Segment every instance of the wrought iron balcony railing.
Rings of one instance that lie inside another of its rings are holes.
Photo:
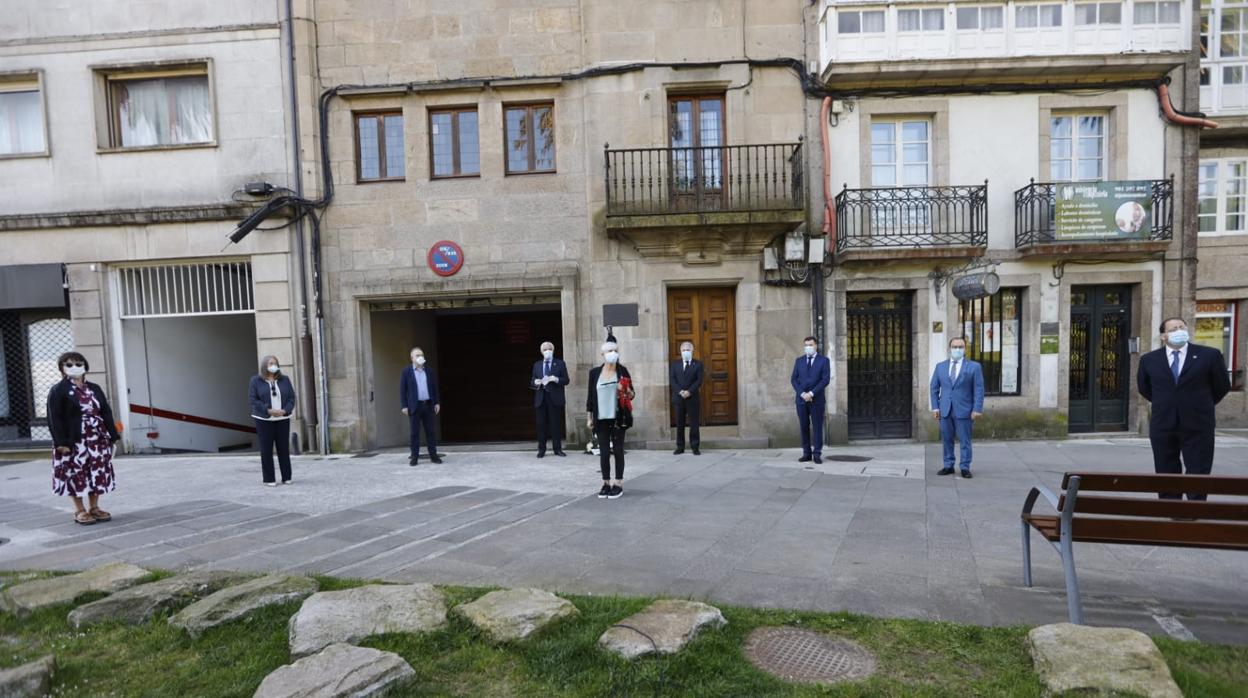
[[[1147,236],[1133,237],[1118,236],[1070,239],[1059,238],[1057,234],[1056,215],[1056,187],[1064,183],[1038,183],[1033,180],[1026,186],[1015,192],[1015,247],[1019,248],[1048,244],[1079,244],[1116,242],[1169,241],[1173,235],[1173,199],[1174,183],[1172,179],[1152,180],[1151,211]]]
[[[837,251],[883,248],[915,248],[969,246],[981,247],[987,245],[987,181],[983,185],[961,186],[920,186],[854,189],[845,188],[836,198],[837,218]]]
[[[805,205],[802,158],[802,143],[779,144],[627,149],[613,149],[604,145],[607,216],[627,216],[722,212],[742,212],[803,209]]]

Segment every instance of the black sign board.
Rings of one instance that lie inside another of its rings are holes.
[[[630,304],[603,304],[603,326],[619,327],[639,326],[638,304],[632,303]]]

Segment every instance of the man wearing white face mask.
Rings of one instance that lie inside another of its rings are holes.
[[[416,346],[410,353],[411,365],[403,370],[400,383],[400,398],[403,414],[409,417],[410,437],[409,466],[418,466],[420,443],[420,429],[424,428],[430,459],[434,463],[439,464],[443,461],[437,452],[434,430],[434,418],[440,411],[440,403],[436,377],[427,365],[423,350]]]
[[[817,340],[812,336],[807,336],[803,343],[804,354],[796,360],[791,376],[791,385],[795,393],[795,401],[801,435],[802,455],[798,462],[808,462],[812,460],[817,464],[823,463],[821,457],[824,413],[826,406],[825,392],[830,380],[830,363],[829,358],[818,353]]]
[[[1153,453],[1155,472],[1162,474],[1193,474],[1207,474],[1211,472],[1215,444],[1216,412],[1215,406],[1229,392],[1230,383],[1223,355],[1218,349],[1191,343],[1186,323],[1182,318],[1168,318],[1159,328],[1164,340],[1163,346],[1142,356],[1138,366],[1137,385],[1138,393],[1152,404],[1149,435]],[[1181,493],[1163,493],[1161,498],[1181,500]],[[1204,500],[1206,495],[1188,493],[1190,500]]]
[[[681,358],[671,363],[669,370],[669,382],[676,423],[676,444],[675,455],[683,454],[685,449],[685,425],[687,420],[689,427],[689,444],[694,455],[700,455],[700,391],[703,381],[703,363],[693,358],[693,343],[686,341],[680,345]]]
[[[545,457],[547,439],[551,440],[554,455],[560,457],[567,456],[562,448],[562,437],[564,422],[564,410],[566,402],[564,387],[570,382],[565,363],[554,356],[554,345],[550,342],[543,342],[540,347],[542,358],[533,364],[530,387],[535,391],[534,402],[537,419],[538,451],[537,458]]]
[[[938,471],[938,475],[949,475],[953,473],[955,464],[954,441],[955,435],[960,445],[960,460],[961,476],[968,479],[973,477],[971,469],[973,455],[972,444],[972,423],[982,415],[984,407],[984,384],[982,368],[979,363],[965,357],[966,341],[959,336],[949,341],[949,359],[937,364],[930,381],[930,394],[933,417],[939,422],[943,448],[943,467]]]

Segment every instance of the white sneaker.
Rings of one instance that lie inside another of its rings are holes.
[[[283,486],[284,485],[291,485],[293,482],[293,478],[291,479],[282,481]]]
[[[267,487],[276,487],[278,483],[274,482],[264,482],[263,485]]]

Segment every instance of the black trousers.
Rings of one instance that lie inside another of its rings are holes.
[[[421,444],[420,429],[423,427],[428,445],[429,456],[437,455],[436,440],[434,429],[434,413],[431,401],[425,400],[418,402],[415,409],[409,409],[410,447],[410,458],[418,458]]]
[[[685,447],[685,426],[687,422],[689,429],[689,444],[695,450],[700,448],[700,397],[696,394],[686,399],[678,396],[675,400],[676,434],[676,447],[682,451]]]
[[[540,453],[545,453],[547,440],[551,440],[554,451],[561,451],[564,422],[564,406],[554,405],[552,400],[548,397],[543,399],[543,403],[535,408],[537,425],[538,449]]]
[[[261,459],[263,481],[267,483],[275,482],[273,455],[274,446],[276,446],[282,481],[287,481],[292,479],[289,444],[290,446],[290,419],[285,419],[274,421],[255,419]]]
[[[611,457],[614,452],[615,460],[615,480],[623,479],[624,465],[624,430],[617,428],[615,419],[598,419],[595,425],[595,432],[597,436],[600,450],[600,467],[603,481],[609,480],[611,472]]]
[[[1150,440],[1153,453],[1155,472],[1159,474],[1183,474],[1185,468],[1187,474],[1211,474],[1215,442],[1214,430],[1191,431],[1177,430],[1150,430]],[[1161,493],[1161,499],[1182,499],[1182,493]],[[1188,500],[1204,501],[1207,496],[1203,494],[1189,494]]]

